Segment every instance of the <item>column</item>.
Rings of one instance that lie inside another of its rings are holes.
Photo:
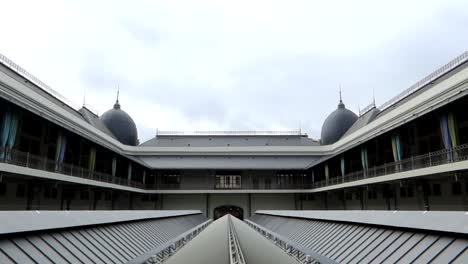
[[[130,162],[129,161],[127,175],[127,179],[130,183],[131,180],[132,170],[132,163]]]
[[[116,175],[117,162],[117,158],[114,156],[112,160],[112,176],[115,177]]]

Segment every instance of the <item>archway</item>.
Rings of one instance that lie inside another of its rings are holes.
[[[214,210],[214,220],[218,219],[218,218],[222,217],[227,214],[231,214],[233,216],[242,220],[243,220],[244,214],[243,215],[243,210],[241,207],[230,205],[224,205],[222,206],[216,207]]]

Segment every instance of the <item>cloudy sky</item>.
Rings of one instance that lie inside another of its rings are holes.
[[[47,1],[0,0],[0,52],[13,60],[76,104],[81,106],[85,94],[87,103],[100,114],[112,107],[115,100],[116,86],[121,85],[121,107],[133,117],[138,127],[140,140],[144,141],[154,136],[156,130],[286,130],[303,128],[313,138],[319,138],[321,125],[326,116],[335,109],[338,101],[338,86],[342,86],[344,100],[348,108],[356,112],[371,102],[374,89],[377,103],[383,103],[468,48],[468,1],[413,1],[401,0],[385,1],[279,1],[267,0],[207,1],[203,0],[137,1]]]

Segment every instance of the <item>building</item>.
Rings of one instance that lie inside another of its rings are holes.
[[[313,140],[300,131],[157,132],[154,138],[139,144],[136,125],[117,98],[115,105],[100,117],[85,107],[75,107],[49,87],[4,56],[0,55],[0,210],[200,210],[205,217],[216,219],[229,213],[241,219],[250,218],[259,223],[264,220],[256,212],[260,210],[341,210],[468,211],[468,117],[465,113],[468,102],[468,53],[467,51],[381,106],[372,104],[356,114],[346,108],[341,98],[337,107],[324,122],[320,140]]]

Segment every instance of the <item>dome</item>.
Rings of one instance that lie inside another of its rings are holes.
[[[341,99],[338,105],[338,109],[329,115],[324,122],[321,133],[321,144],[326,145],[332,144],[338,141],[355,122],[358,118],[356,114],[346,108]]]
[[[128,145],[136,146],[138,141],[138,137],[137,130],[136,126],[133,120],[125,111],[121,110],[120,105],[117,98],[117,100],[113,108],[105,112],[100,118],[100,119],[104,124],[121,143]]]

